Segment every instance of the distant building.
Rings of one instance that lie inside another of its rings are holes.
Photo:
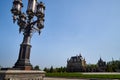
[[[86,70],[86,62],[84,58],[83,60],[83,56],[82,58],[81,54],[78,56],[73,56],[69,59],[67,61],[67,71],[70,72],[85,72]]]
[[[104,61],[100,58],[98,61],[97,65],[98,67],[98,71],[101,72],[105,72],[106,70],[106,62]]]

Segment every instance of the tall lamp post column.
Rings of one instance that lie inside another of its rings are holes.
[[[13,15],[13,20],[14,24],[16,21],[19,27],[19,32],[23,32],[24,37],[23,40],[22,44],[20,46],[19,56],[18,59],[13,68],[23,70],[31,70],[32,68],[32,66],[30,62],[30,55],[31,47],[30,42],[32,35],[32,33],[37,31],[40,35],[41,29],[45,28],[44,27],[44,15],[45,15],[44,13],[45,7],[43,3],[41,2],[37,2],[37,0],[28,0],[28,6],[26,12],[27,13],[22,12],[22,9],[23,5],[22,0],[14,0],[13,2],[13,6],[11,10],[11,11]]]

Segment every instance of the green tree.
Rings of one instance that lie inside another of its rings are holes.
[[[2,67],[3,66],[0,66],[0,71]]]
[[[66,72],[66,67],[63,67],[62,72]]]
[[[97,70],[97,65],[95,64],[88,64],[86,67],[86,71],[89,72],[96,72]]]
[[[40,70],[39,66],[37,64],[34,68],[34,70]]]
[[[53,71],[53,66],[51,66],[50,71],[51,74]]]
[[[44,71],[48,73],[50,70],[50,69],[45,67],[44,70]]]
[[[110,60],[107,64],[107,71],[110,72],[120,72],[120,61],[119,60],[115,60],[115,62],[113,59],[111,62]]]

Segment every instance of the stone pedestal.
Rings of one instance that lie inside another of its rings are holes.
[[[30,70],[29,71],[25,70],[1,70],[0,73],[0,80],[43,80],[43,79],[45,76],[45,72],[44,71]]]

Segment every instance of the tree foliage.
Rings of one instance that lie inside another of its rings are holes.
[[[114,60],[107,62],[107,64],[101,68],[96,64],[87,64],[86,67],[86,72],[120,72],[120,60],[118,60],[112,61]],[[57,73],[66,72],[67,68],[66,67],[62,67],[62,66],[58,68],[53,68],[53,66],[49,67],[51,68],[44,68],[44,72],[45,71],[48,73]],[[104,70],[101,70],[102,69]]]
[[[58,73],[62,72],[66,72],[66,67],[62,67],[62,66],[58,68],[53,68],[53,66],[49,67],[51,68],[46,68],[45,66],[44,70],[45,72],[50,73],[54,73],[52,72],[57,73],[60,72]]]
[[[120,61],[119,60],[113,61],[115,60],[108,62],[107,65],[107,71],[110,72],[120,72]]]
[[[40,70],[39,66],[37,64],[34,68],[34,70]]]

